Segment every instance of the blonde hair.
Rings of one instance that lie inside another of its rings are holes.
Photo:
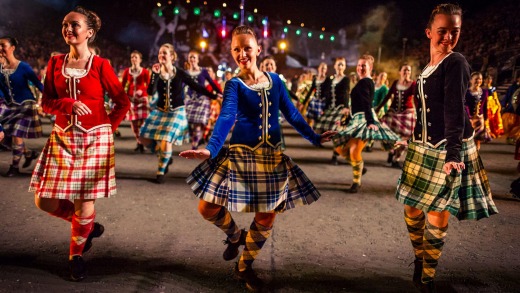
[[[175,62],[177,59],[177,54],[175,50],[173,45],[169,43],[164,43],[166,44],[162,44],[161,47],[165,47],[169,49],[172,56],[172,62]]]
[[[246,34],[250,35],[254,37],[255,41],[257,41],[257,38],[256,33],[255,33],[253,28],[249,26],[245,25],[241,25],[236,27],[235,27],[232,32],[232,36],[240,35],[242,34]]]

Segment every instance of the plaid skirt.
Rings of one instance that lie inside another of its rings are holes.
[[[287,156],[279,149],[274,149],[266,144],[254,150],[240,147],[223,148],[215,158],[206,160],[199,165],[189,176],[187,180],[196,196],[208,202],[226,207],[229,211],[246,212],[273,212],[280,213],[299,205],[308,205],[319,199],[320,193],[300,168]]]
[[[448,175],[442,170],[446,157],[446,152],[444,146],[434,149],[411,141],[409,146],[401,175],[398,182],[396,197],[399,202],[427,212],[434,211],[441,212],[447,210],[460,220],[479,219],[488,217],[499,212],[493,201],[487,176],[473,139],[462,144],[461,156],[466,168],[459,174],[454,170]]]
[[[114,145],[112,131],[110,125],[87,132],[82,131],[75,126],[64,132],[55,126],[43,149],[33,172],[30,183],[29,192],[35,192],[40,198],[73,199],[93,199],[107,197],[116,194]]]
[[[374,124],[379,127],[377,131],[368,129],[366,120],[364,112],[359,112],[354,114],[348,125],[337,134],[333,139],[333,143],[335,147],[343,145],[347,143],[350,138],[358,138],[364,140],[375,140],[392,141],[396,141],[401,140],[399,136],[390,130],[388,126],[379,122],[376,117],[374,122]],[[374,110],[371,110],[375,118],[375,114]]]
[[[344,105],[340,105],[334,108],[330,108],[326,110],[315,125],[315,130],[319,133],[321,133],[330,130],[337,130],[338,126],[336,123],[337,121],[341,121],[345,115],[342,112],[343,108],[344,110]]]
[[[486,129],[483,115],[482,115],[470,118],[470,122],[475,132],[474,135],[474,139],[479,141],[488,142],[492,140],[491,135],[489,131],[489,129]]]
[[[402,140],[406,140],[412,136],[416,122],[417,117],[414,109],[408,109],[400,113],[390,110],[385,114],[381,120],[396,134],[400,136]]]
[[[312,98],[308,105],[307,110],[306,117],[310,119],[317,120],[319,120],[323,113],[325,106],[325,101],[321,99],[316,98]]]
[[[193,97],[186,95],[185,103],[187,119],[189,124],[201,124],[206,125],[210,115],[210,99],[205,96],[197,96],[195,93]]]
[[[134,120],[145,119],[148,117],[149,113],[149,104],[148,97],[144,96],[146,97],[137,98],[132,100],[130,109],[127,114],[126,119],[132,121]]]
[[[36,102],[26,102],[20,105],[14,104],[7,105],[3,100],[0,100],[0,123],[3,126],[5,135],[23,138],[38,138],[42,136],[42,126],[38,111]]]
[[[182,106],[177,108],[172,112],[166,112],[154,109],[145,120],[140,130],[140,137],[146,138],[157,141],[167,141],[172,143],[175,145],[181,145],[189,141],[188,130],[188,124],[186,118],[185,108]]]

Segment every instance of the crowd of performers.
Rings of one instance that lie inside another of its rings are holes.
[[[231,52],[239,70],[235,76],[227,72],[225,85],[218,81],[213,70],[199,67],[199,52],[190,51],[184,68],[176,67],[177,54],[171,43],[160,46],[157,62],[149,69],[141,67],[142,55],[137,50],[130,53],[131,66],[118,78],[107,60],[98,56],[89,47],[101,25],[99,17],[92,11],[78,7],[64,17],[61,34],[71,51],[66,54],[57,54],[49,60],[43,85],[28,64],[15,58],[16,38],[0,36],[0,56],[2,63],[0,74],[0,138],[12,151],[12,162],[5,176],[18,176],[20,168],[30,167],[32,161],[38,158],[30,183],[30,191],[34,192],[36,205],[42,210],[71,223],[71,235],[69,265],[73,281],[86,277],[86,265],[82,255],[91,248],[93,239],[102,235],[105,227],[95,221],[95,200],[115,194],[114,134],[123,119],[129,119],[136,142],[135,152],[144,153],[146,147],[151,147],[158,157],[155,183],[163,183],[172,160],[173,145],[191,144],[190,149],[180,153],[180,157],[205,160],[188,176],[187,180],[199,200],[199,213],[227,235],[224,260],[234,260],[239,254],[239,246],[246,246],[235,266],[235,275],[254,291],[262,290],[263,281],[256,276],[252,264],[271,232],[276,215],[299,205],[308,205],[319,199],[320,193],[299,167],[283,151],[282,115],[302,136],[316,146],[329,141],[333,143],[332,163],[337,165],[337,157],[342,155],[352,168],[351,193],[359,192],[365,168],[362,153],[378,141],[387,152],[389,166],[402,169],[396,197],[405,207],[404,215],[416,257],[413,281],[421,291],[434,292],[435,268],[445,240],[449,213],[460,219],[482,219],[497,212],[478,152],[480,144],[502,135],[513,141],[520,137],[519,78],[507,93],[503,112],[491,79],[478,72],[470,73],[468,64],[462,55],[452,51],[459,37],[462,11],[457,5],[444,4],[434,8],[426,32],[433,48],[429,65],[420,73],[417,81],[413,80],[411,65],[401,64],[398,77],[388,88],[387,73],[373,74],[374,58],[364,54],[357,60],[356,73],[345,75],[346,59],[338,56],[333,62],[334,74],[329,76],[325,62],[318,66],[316,76],[303,76],[296,92],[291,92],[286,80],[276,73],[276,61],[269,56],[256,65],[261,51],[252,28],[240,25],[232,33]],[[23,140],[43,136],[38,108],[55,119],[53,129],[41,153],[26,148]],[[248,230],[239,228],[229,212],[254,212],[255,216]],[[451,44],[440,43],[437,27],[450,27]],[[30,87],[35,88],[43,94],[39,103]],[[224,146],[227,135],[233,129],[229,145]],[[112,105],[107,112],[107,96]]]

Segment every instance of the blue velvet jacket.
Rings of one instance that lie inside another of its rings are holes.
[[[0,71],[0,98],[3,98],[7,104],[15,103],[16,104],[21,104],[28,100],[35,102],[35,98],[29,87],[29,82],[36,86],[42,93],[44,87],[30,66],[30,65],[24,62],[19,62],[19,64],[13,74],[7,75]]]
[[[213,134],[206,148],[210,152],[212,159],[216,156],[222,147],[231,128],[235,124],[230,142],[230,147],[237,146],[246,147],[254,151],[264,143],[276,149],[281,143],[281,129],[278,121],[281,110],[286,120],[306,139],[315,145],[320,145],[321,136],[313,131],[300,114],[289,98],[284,84],[278,75],[274,73],[264,73],[268,77],[270,84],[267,88],[257,90],[250,87],[237,77],[233,78],[226,83],[224,93],[224,98],[220,115],[215,126]]]

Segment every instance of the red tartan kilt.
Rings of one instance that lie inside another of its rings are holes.
[[[130,121],[142,119],[146,119],[148,117],[149,113],[149,106],[148,97],[142,97],[138,99],[135,99],[136,102],[132,102],[130,110],[128,111],[126,119]]]
[[[112,130],[110,126],[103,126],[87,133],[73,127],[65,132],[59,128],[55,127],[42,151],[32,175],[29,191],[34,191],[40,198],[77,199],[93,199],[112,196],[116,193],[115,174],[115,160]]]
[[[416,123],[416,117],[414,109],[408,109],[400,113],[397,113],[391,110],[381,119],[392,131],[401,137],[401,139],[405,140],[411,137]]]

